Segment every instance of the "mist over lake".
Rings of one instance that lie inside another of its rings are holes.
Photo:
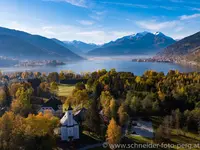
[[[4,73],[22,71],[31,71],[36,72],[34,71],[50,73],[51,72],[59,72],[63,70],[71,70],[76,73],[86,72],[87,71],[91,72],[102,69],[111,70],[109,69],[115,68],[117,72],[118,71],[131,72],[137,75],[141,75],[147,70],[154,70],[158,72],[164,72],[165,74],[170,70],[178,70],[181,72],[187,72],[200,71],[200,68],[188,66],[184,66],[177,64],[170,63],[152,62],[132,62],[131,59],[136,58],[146,58],[150,56],[125,56],[127,57],[121,56],[111,57],[91,57],[86,60],[75,62],[69,62],[64,65],[58,66],[48,66],[28,67],[14,67],[0,68]]]

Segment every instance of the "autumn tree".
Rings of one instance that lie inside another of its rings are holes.
[[[88,105],[89,99],[88,93],[86,89],[84,84],[80,83],[81,84],[76,85],[75,89],[72,92],[67,98],[67,100],[66,100],[64,105],[66,106],[64,107],[67,107],[69,103],[70,103],[75,106],[79,106],[83,107]]]
[[[37,78],[41,77],[42,74],[39,72],[35,72],[33,73],[35,78]]]
[[[13,126],[14,114],[10,112],[9,113],[5,113],[2,117],[1,119],[0,117],[0,149],[7,150],[5,149],[9,149],[12,142],[11,141]]]
[[[87,88],[92,89],[92,87],[94,80],[91,78],[90,77],[87,81]]]
[[[52,72],[51,74],[50,72],[47,78],[49,82],[59,82],[59,74],[56,72]]]
[[[27,89],[27,90],[23,87],[21,87],[21,89],[20,87],[16,93],[16,99],[14,100],[13,101],[11,105],[11,109],[15,114],[19,114],[18,113],[24,116],[26,116],[31,110],[31,106],[32,106],[30,102],[31,96],[33,91],[32,88]]]
[[[74,100],[75,104],[76,105],[81,105],[82,107],[88,104],[88,100],[89,100],[88,94],[86,89],[82,90],[79,90],[75,93],[73,94],[75,101]]]
[[[0,88],[0,107],[4,105],[5,105],[6,101],[6,97],[7,99],[6,94],[6,93],[3,88]]]
[[[65,80],[66,79],[65,75],[63,71],[62,70],[59,74],[59,79],[61,80]]]
[[[124,125],[128,122],[129,116],[127,112],[125,104],[121,104],[121,106],[119,108],[117,113],[118,113],[119,118],[119,122],[122,127]]]
[[[110,102],[109,108],[110,108],[111,117],[115,119],[117,118],[117,105],[116,100],[112,99]]]
[[[110,144],[116,144],[120,143],[122,133],[121,132],[121,127],[117,125],[116,121],[112,118],[110,121],[109,126],[108,124],[107,135],[107,142]]]
[[[10,90],[11,96],[15,97],[15,95],[19,87],[20,89],[21,85],[20,83],[12,83],[10,87]]]
[[[82,90],[86,89],[85,84],[82,82],[78,82],[80,83],[76,83],[75,88],[77,90]]]
[[[25,71],[27,72],[22,72],[21,76],[24,80],[25,79],[29,77],[29,72]]]
[[[58,84],[55,82],[51,82],[50,87],[52,93],[56,94],[59,88],[58,89]]]
[[[16,98],[16,94],[18,90],[18,89],[22,87],[26,90],[30,88],[31,88],[31,84],[26,82],[22,83],[12,83],[10,87],[10,95],[15,98]]]
[[[38,97],[42,97],[49,98],[51,95],[50,83],[46,82],[41,82],[39,86],[38,88],[37,86],[37,95]]]
[[[53,131],[57,126],[58,128],[59,119],[50,115],[41,115],[43,114],[34,115],[30,114],[27,118],[24,118],[18,115],[15,115],[11,112],[6,112],[0,119],[0,149],[3,150],[14,150],[12,149],[19,150],[24,150],[28,149],[31,150],[40,149],[51,150],[56,146],[55,143],[55,138],[53,132]]]
[[[101,107],[102,105],[104,115],[108,117],[109,118],[111,118],[110,105],[111,101],[113,98],[109,91],[103,91],[101,94],[100,99]]]

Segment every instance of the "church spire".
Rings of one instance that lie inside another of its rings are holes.
[[[71,103],[69,103],[68,111],[69,110],[73,110],[71,106]]]

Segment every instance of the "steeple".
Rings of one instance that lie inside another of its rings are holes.
[[[71,103],[69,103],[68,111],[71,110],[73,110],[72,106],[71,108]]]
[[[71,103],[69,103],[68,110],[66,107],[65,111],[66,109],[65,113],[60,122],[61,122],[62,125],[72,126],[73,124],[73,110],[71,106]]]

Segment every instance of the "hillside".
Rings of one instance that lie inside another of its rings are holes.
[[[200,47],[195,48],[191,53],[190,53],[185,56],[186,59],[192,61],[197,62],[195,63],[200,63]]]
[[[182,63],[192,64],[199,65],[200,59],[200,32],[198,32],[179,41],[171,45],[166,48],[160,53],[157,54],[157,56],[165,58],[169,58],[175,62]]]
[[[112,41],[108,43],[105,44],[99,48],[93,50],[88,52],[88,55],[100,55],[98,56],[107,55],[121,55],[140,54],[154,54],[158,52],[162,49],[176,42],[175,41],[175,40],[167,36],[160,32],[155,33],[155,34],[148,32],[141,32],[143,33],[139,33],[132,35],[126,36],[116,40],[117,41]]]
[[[82,58],[65,47],[48,38],[37,35],[32,35],[28,33],[24,32],[0,27],[0,30],[1,40],[4,40],[4,35],[5,37],[5,41],[1,43],[0,47],[1,55],[7,55],[15,57],[22,56],[24,56],[21,58],[27,58],[38,59],[38,57],[48,59],[53,59],[72,60],[78,60],[82,59]],[[13,44],[15,45],[13,47],[12,43]]]
[[[164,49],[160,54],[160,55],[167,56],[176,56],[185,55],[192,52],[193,51],[195,51],[195,47],[196,48],[200,46],[200,32],[199,32],[197,33],[196,33],[181,40],[176,42],[176,43],[173,44]]]
[[[43,58],[44,58],[45,55],[49,55],[49,57],[54,56],[54,55],[50,53],[45,53],[47,52],[43,51],[39,48],[25,41],[13,36],[7,35],[0,35],[0,51],[1,55],[12,57],[21,58],[34,58],[34,57],[38,59]]]

